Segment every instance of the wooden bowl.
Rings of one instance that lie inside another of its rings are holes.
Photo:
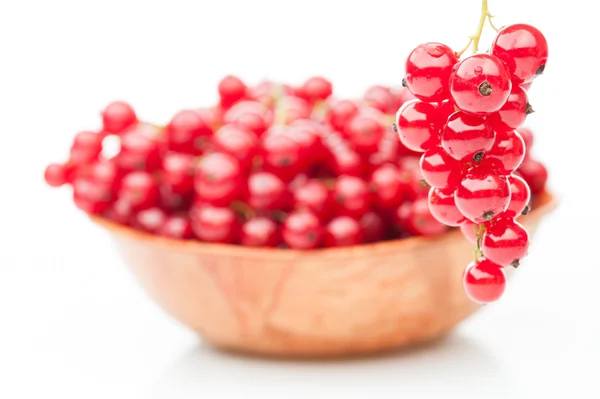
[[[432,239],[418,237],[358,246],[307,251],[256,248],[175,240],[154,236],[98,218],[92,218],[95,222],[109,231],[122,255],[147,292],[164,310],[198,333],[207,341],[222,349],[264,355],[292,357],[323,357],[369,354],[419,344],[440,337],[480,307],[467,298],[463,290],[461,277],[465,267],[472,258],[473,247],[457,230]],[[552,195],[544,194],[535,209],[521,220],[533,235],[543,216],[556,207]]]

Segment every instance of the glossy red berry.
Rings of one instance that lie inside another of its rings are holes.
[[[397,224],[401,231],[407,232],[413,235],[422,236],[435,236],[443,234],[447,229],[447,227],[434,218],[429,210],[428,202],[427,198],[421,198],[413,202],[406,202],[397,208],[395,216]]]
[[[201,241],[217,243],[233,243],[237,238],[239,231],[237,216],[231,208],[217,207],[207,205],[203,205],[192,208],[190,212],[191,224],[193,230],[195,234]]]
[[[488,227],[483,235],[482,244],[482,251],[484,256],[491,261],[500,265],[505,266],[511,265],[518,266],[519,260],[527,255],[529,243],[529,238],[526,229],[520,224],[512,219],[507,218],[494,221],[492,225]]]
[[[295,190],[293,194],[293,204],[295,209],[300,210],[309,210],[317,216],[321,218],[327,217],[331,210],[332,204],[330,192],[326,186],[322,181],[316,179],[312,179],[307,181]]]
[[[269,129],[261,139],[261,151],[264,169],[270,171],[287,180],[290,179],[300,171],[302,163],[302,149],[300,145],[288,131],[291,127],[281,126],[277,126]]]
[[[213,137],[213,144],[215,149],[220,152],[228,154],[237,159],[244,168],[250,168],[255,157],[258,153],[259,146],[259,142],[256,134],[249,130],[240,126],[232,125],[225,125],[216,131]]]
[[[514,24],[506,27],[501,30],[496,37],[491,47],[491,53],[500,59],[506,66],[514,82],[518,84],[527,83],[531,82],[535,77],[543,73],[546,65],[548,54],[548,48],[546,39],[538,29],[530,25],[524,24]]]
[[[207,143],[212,133],[212,128],[202,116],[199,112],[192,110],[183,110],[176,114],[170,121],[165,130],[166,139],[169,149],[174,151],[188,153],[194,155],[199,155],[203,153]]]
[[[378,113],[372,113],[360,112],[350,119],[344,131],[347,138],[354,150],[361,154],[368,154],[377,150],[378,146],[384,135],[385,129],[381,122],[382,115]]]
[[[92,214],[98,214],[102,213],[108,209],[112,202],[112,197],[106,189],[85,178],[77,178],[73,183],[73,199],[76,206],[85,212]]]
[[[396,124],[400,140],[404,146],[413,151],[419,152],[423,152],[434,147],[439,141],[439,134],[441,126],[436,105],[416,100],[405,103],[398,111],[396,117]]]
[[[520,127],[519,129],[518,127],[518,132],[523,139],[525,144],[525,148],[528,150],[531,150],[534,140],[533,136],[533,132],[528,128],[524,127]]]
[[[512,90],[506,102],[499,111],[489,116],[489,119],[492,124],[495,131],[506,131],[513,130],[521,126],[525,121],[527,115],[534,112],[532,107],[528,102],[527,95],[524,89],[516,85],[513,85]]]
[[[405,81],[412,94],[423,101],[432,102],[440,102],[450,97],[448,83],[453,67],[458,61],[454,51],[446,45],[438,43],[426,43],[420,45],[411,52],[407,59],[405,67],[406,75]]]
[[[397,166],[393,164],[384,164],[379,167],[372,173],[369,184],[371,190],[374,204],[381,208],[395,208],[407,197],[407,185],[403,183],[400,177],[400,172]]]
[[[103,216],[115,222],[120,224],[127,225],[131,222],[135,214],[133,209],[128,200],[122,198],[118,198],[103,214]]]
[[[459,111],[450,116],[445,127],[443,128],[441,136],[441,147],[453,158],[462,162],[481,162],[484,154],[491,149],[494,143],[495,134],[490,125],[485,118]]]
[[[458,186],[463,176],[463,165],[448,155],[442,147],[434,147],[426,152],[421,158],[420,163],[420,169],[424,180],[431,186],[437,188],[453,188]]]
[[[130,131],[122,134],[121,139],[121,151],[116,155],[115,160],[118,167],[126,171],[139,170],[154,171],[158,169],[161,164],[160,143],[155,139],[136,131]]]
[[[362,215],[359,221],[361,228],[364,232],[363,237],[363,241],[366,243],[377,242],[383,240],[385,236],[386,231],[386,227],[385,223],[383,219],[377,212],[369,211]]]
[[[333,197],[337,204],[337,210],[339,214],[355,217],[359,217],[368,210],[370,195],[368,185],[364,180],[358,177],[346,175],[341,175],[335,182],[333,190]]]
[[[433,217],[438,221],[448,226],[455,227],[461,225],[466,219],[458,209],[455,204],[454,189],[438,189],[431,187],[428,198],[429,209]]]
[[[245,246],[258,247],[275,247],[279,244],[280,236],[279,228],[274,220],[267,217],[258,216],[243,223],[241,230],[241,244]]]
[[[115,162],[102,160],[90,165],[88,170],[86,172],[87,178],[105,192],[104,196],[111,199],[116,198],[123,175],[122,171],[117,166]]]
[[[386,114],[394,114],[398,109],[401,106],[395,97],[390,88],[384,86],[376,85],[371,87],[367,90],[363,96],[364,101],[370,106]]]
[[[509,175],[508,179],[511,189],[511,198],[509,206],[502,216],[510,218],[516,218],[522,214],[526,214],[529,210],[529,205],[531,198],[530,188],[522,177],[514,175]]]
[[[188,239],[193,238],[194,234],[191,224],[190,220],[188,217],[176,215],[172,215],[167,217],[163,224],[159,229],[157,233],[158,235],[171,238],[182,239]]]
[[[476,230],[478,225],[477,225],[472,222],[468,220],[466,220],[460,225],[460,229],[463,235],[470,243],[475,244],[477,243],[477,235]]]
[[[195,192],[198,199],[216,206],[227,206],[240,194],[242,187],[242,172],[239,164],[237,160],[229,155],[221,153],[212,153],[202,158],[197,168],[194,181]]]
[[[137,117],[132,107],[126,103],[121,101],[117,101],[109,104],[102,112],[103,130],[108,133],[117,134],[123,131],[130,126],[137,122]]]
[[[163,210],[154,206],[153,208],[142,210],[134,216],[133,226],[148,233],[157,234],[159,230],[163,227],[166,220],[167,220],[167,216]]]
[[[91,131],[81,131],[75,135],[71,148],[71,151],[80,151],[85,152],[89,154],[90,158],[97,158],[102,151],[104,135]]]
[[[463,276],[463,286],[467,295],[472,301],[483,304],[492,302],[498,300],[504,292],[506,287],[506,277],[503,268],[489,260],[484,258],[475,263],[473,262],[468,265]]]
[[[247,88],[243,81],[237,77],[230,75],[225,77],[219,82],[218,87],[218,91],[220,99],[220,103],[223,108],[228,108],[245,97]]]
[[[282,207],[286,199],[286,185],[280,178],[273,174],[268,172],[257,172],[250,175],[248,179],[247,199],[246,200],[251,207],[258,211],[274,210],[279,209]]]
[[[339,216],[332,219],[327,225],[325,229],[325,246],[330,247],[336,247],[356,245],[360,244],[362,242],[364,233],[359,222],[355,219],[348,216]]]
[[[45,181],[49,186],[54,187],[59,187],[67,183],[67,172],[66,168],[64,164],[53,163],[47,166],[44,173],[44,177]]]
[[[334,103],[331,108],[328,117],[329,122],[336,131],[342,132],[350,119],[358,112],[359,108],[357,104],[353,101],[347,100],[341,100]]]
[[[283,242],[289,247],[293,249],[301,249],[303,250],[316,248],[320,246],[322,238],[322,226],[318,217],[309,211],[298,211],[288,214],[283,224],[282,233]]]
[[[481,115],[487,115],[495,112],[501,109],[506,102],[510,94],[512,86],[510,77],[501,60],[492,55],[486,54],[476,54],[463,60],[454,71],[450,80],[450,91],[454,102],[459,109],[469,113]]]
[[[531,158],[526,159],[518,170],[517,173],[522,176],[529,186],[531,191],[531,194],[534,195],[540,194],[544,192],[546,184],[548,177],[548,172],[545,166],[540,162]]]
[[[119,197],[128,202],[132,209],[136,211],[149,208],[153,206],[158,202],[159,194],[158,186],[152,175],[144,171],[135,171],[130,173],[123,178],[119,192]]]
[[[327,99],[332,93],[333,88],[331,83],[326,79],[322,77],[316,76],[308,79],[299,89],[297,94],[303,98],[311,102],[314,102]]]
[[[170,191],[176,194],[183,195],[190,193],[193,189],[196,160],[192,155],[173,152],[169,152],[164,157],[162,161],[161,172],[161,183],[169,187]]]
[[[457,207],[464,216],[473,222],[478,223],[482,223],[491,220],[506,210],[510,202],[510,186],[505,176],[500,175],[491,168],[486,165],[480,165],[473,168],[464,176],[455,193],[455,202]]]
[[[498,171],[505,174],[509,174],[518,168],[525,158],[525,143],[519,134],[515,131],[504,131],[497,134],[494,145],[488,153],[487,155],[487,159],[494,163],[495,166]]]

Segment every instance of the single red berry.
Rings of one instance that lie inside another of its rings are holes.
[[[294,209],[299,210],[308,210],[320,218],[326,218],[329,214],[331,210],[332,204],[330,192],[326,186],[322,181],[315,179],[310,179],[296,189],[293,194],[293,201]]]
[[[321,161],[325,158],[325,150],[321,139],[323,135],[327,134],[320,123],[310,119],[297,119],[289,126],[291,127],[287,132],[299,145],[301,148],[303,161],[302,163],[306,168],[310,167],[313,163]]]
[[[237,218],[235,213],[231,208],[215,207],[210,205],[194,206],[190,211],[191,226],[195,234],[201,241],[217,243],[232,243],[236,240],[239,233],[239,227]]]
[[[273,122],[273,113],[262,103],[255,101],[240,101],[233,106],[223,115],[223,120],[225,124],[236,124],[250,130],[260,137]]]
[[[511,198],[509,206],[502,216],[509,218],[515,218],[528,212],[531,198],[531,191],[525,180],[521,176],[509,175],[508,179],[511,189]]]
[[[463,176],[463,165],[448,155],[442,147],[434,147],[426,152],[421,158],[420,163],[420,169],[424,180],[431,186],[437,188],[454,188],[458,186]]]
[[[356,245],[360,244],[363,240],[364,232],[359,222],[355,219],[348,216],[337,216],[328,223],[325,229],[325,246],[330,247],[336,247]]]
[[[398,102],[390,88],[384,86],[376,85],[371,87],[367,90],[363,96],[364,101],[370,106],[386,114],[394,114],[401,105]]]
[[[458,108],[469,113],[481,115],[487,115],[495,112],[501,109],[506,102],[510,94],[512,86],[510,77],[501,60],[492,55],[482,53],[471,56],[463,60],[454,71],[450,80],[450,91],[454,102]]]
[[[67,183],[67,173],[66,166],[63,164],[54,163],[47,166],[44,172],[44,177],[45,181],[49,186],[54,187],[59,187]]]
[[[297,120],[310,118],[312,110],[311,105],[305,100],[299,97],[293,96],[285,96],[279,100],[277,106],[285,116],[282,124],[289,124]]]
[[[471,115],[462,111],[458,111],[450,116],[445,127],[443,128],[441,136],[441,146],[451,157],[459,161],[466,162],[481,162],[484,154],[491,149],[494,143],[495,134],[490,125],[484,118],[475,115]]]
[[[339,132],[343,132],[348,122],[352,117],[358,113],[359,109],[358,105],[354,101],[348,100],[341,100],[336,102],[332,105],[328,115],[328,120],[331,125],[335,130]]]
[[[117,166],[115,162],[103,160],[90,165],[88,170],[86,171],[87,177],[90,181],[106,192],[105,196],[112,199],[116,198],[123,175],[122,171]]]
[[[176,215],[169,215],[166,219],[158,231],[157,234],[161,236],[178,239],[188,239],[193,238],[194,234],[191,224],[190,220],[188,217]]]
[[[302,149],[299,144],[288,131],[291,127],[283,126],[277,126],[269,129],[261,139],[261,151],[264,169],[276,174],[286,180],[290,179],[298,173],[299,173],[302,165]]]
[[[143,171],[135,171],[130,173],[123,178],[119,192],[119,198],[121,198],[129,203],[133,210],[137,211],[149,208],[153,206],[158,202],[159,196],[158,184],[150,173]]]
[[[393,164],[384,164],[379,167],[372,173],[369,184],[371,190],[374,204],[382,208],[393,208],[398,206],[407,196],[407,185],[402,182],[400,178],[400,173],[398,167]]]
[[[482,253],[488,259],[500,265],[505,266],[511,265],[515,266],[519,266],[519,260],[523,258],[527,255],[529,243],[529,237],[525,228],[513,219],[508,218],[504,218],[495,221],[492,225],[488,227],[483,235],[482,244]]]
[[[214,134],[213,139],[214,146],[217,151],[230,155],[237,159],[244,168],[250,168],[255,157],[258,153],[259,143],[256,134],[249,130],[241,126],[231,125],[224,125]]]
[[[110,220],[120,224],[126,225],[130,224],[135,214],[133,209],[131,205],[127,199],[119,198],[104,212],[103,216]]]
[[[173,152],[168,152],[164,157],[162,161],[161,174],[161,183],[169,188],[174,194],[185,195],[193,191],[194,179],[196,161],[193,155]]]
[[[338,213],[341,214],[355,217],[359,217],[369,209],[369,200],[370,198],[368,184],[362,179],[358,177],[346,175],[342,175],[336,179],[333,190],[333,196],[338,206]]]
[[[102,112],[103,130],[108,133],[117,134],[123,131],[130,126],[137,122],[137,117],[132,107],[126,103],[121,101],[117,101],[109,104]]]
[[[220,99],[220,103],[222,107],[227,108],[231,107],[235,103],[241,100],[245,97],[247,88],[243,81],[237,77],[230,75],[228,75],[221,80],[218,85],[218,90]]]
[[[102,151],[103,143],[104,136],[99,133],[91,131],[81,131],[75,135],[71,148],[71,151],[79,151],[87,153],[91,159],[96,159]]]
[[[438,114],[438,109],[436,105],[416,100],[405,103],[398,111],[396,117],[396,124],[400,140],[404,146],[413,151],[423,152],[434,147],[439,141],[439,134],[441,126]]]
[[[528,102],[527,95],[524,89],[516,85],[513,85],[512,90],[506,102],[499,111],[491,115],[489,119],[492,124],[495,131],[506,131],[513,130],[521,126],[525,121],[527,115],[534,112],[532,107]]]
[[[105,188],[100,186],[85,178],[77,178],[73,183],[73,199],[76,207],[90,214],[101,214],[109,208],[112,202],[112,197],[109,192],[107,192]]]
[[[537,76],[542,74],[545,68],[548,56],[548,48],[546,39],[538,29],[530,25],[524,24],[515,24],[504,27],[497,35],[491,47],[491,53],[500,59],[506,66],[513,80],[516,84],[529,83]]]
[[[241,244],[245,246],[260,247],[276,247],[280,241],[280,231],[275,221],[267,217],[259,216],[246,221],[241,227]]]
[[[300,88],[297,94],[301,95],[302,97],[311,102],[315,102],[319,100],[325,100],[331,95],[333,90],[331,82],[324,78],[316,76],[308,79]]]
[[[329,152],[328,163],[331,170],[337,175],[345,175],[361,176],[363,170],[364,164],[360,155],[348,146],[342,139],[337,136],[340,140],[339,145],[332,145],[330,138],[337,137],[333,133],[327,141],[325,145]]]
[[[200,113],[194,110],[182,110],[174,116],[166,127],[165,132],[167,144],[169,149],[174,151],[192,154],[193,155],[199,155],[203,153],[208,141],[212,135],[212,128],[202,116]]]
[[[378,146],[384,135],[385,129],[381,122],[382,116],[379,112],[359,112],[349,120],[348,124],[344,130],[346,137],[355,151],[360,154],[368,154],[377,150]]]
[[[418,236],[437,236],[446,232],[447,227],[434,218],[429,210],[428,202],[427,198],[421,198],[413,202],[406,202],[396,209],[395,218],[398,226],[400,230]]]
[[[467,295],[472,301],[483,304],[498,300],[502,295],[506,287],[506,277],[503,268],[489,260],[482,258],[477,263],[472,262],[468,265],[463,276],[463,286]]]
[[[468,171],[455,192],[455,202],[457,207],[466,218],[476,223],[483,223],[491,220],[506,210],[510,202],[510,186],[506,177],[499,174],[490,167],[486,165],[480,165]]]
[[[509,174],[518,168],[525,158],[525,143],[519,134],[515,130],[511,131],[498,132],[494,145],[488,153],[487,155],[487,159],[493,162],[499,171],[505,174]]]
[[[132,223],[133,227],[140,229],[149,233],[156,234],[164,225],[167,219],[167,216],[163,210],[156,207],[151,208],[139,211],[134,217],[134,221]]]
[[[406,74],[405,83],[412,93],[416,97],[423,101],[432,102],[440,102],[450,97],[448,82],[454,65],[459,62],[453,50],[444,44],[436,43],[426,43],[420,45],[411,52],[406,62],[405,68]]]
[[[247,195],[246,202],[253,208],[258,211],[275,210],[280,208],[286,200],[286,185],[280,178],[273,174],[268,172],[257,172],[250,175],[248,182]]]
[[[533,132],[528,128],[524,127],[520,127],[519,129],[518,127],[518,132],[523,139],[525,144],[525,148],[528,150],[531,150],[534,140],[533,136]]]
[[[140,170],[144,170],[152,172],[158,170],[161,164],[160,144],[158,140],[143,134],[137,131],[132,131],[121,134],[121,150],[115,157],[115,161],[118,167],[125,171]]]
[[[320,246],[322,238],[322,226],[318,217],[309,211],[298,211],[288,214],[283,224],[282,233],[283,242],[289,247],[293,249],[312,249]]]
[[[548,177],[548,172],[545,166],[540,162],[531,158],[526,159],[518,170],[517,173],[524,178],[530,188],[532,195],[540,194],[544,192],[546,184]]]
[[[240,194],[242,187],[242,172],[239,163],[236,159],[229,155],[221,153],[212,153],[203,157],[199,163],[195,174],[194,183],[195,193],[199,199],[215,206],[227,206]]]
[[[453,227],[460,226],[466,219],[458,209],[455,204],[454,189],[438,189],[431,187],[428,198],[429,209],[433,217],[441,223]]]
[[[362,230],[364,232],[363,239],[364,243],[378,242],[384,239],[386,231],[386,227],[385,223],[383,219],[377,212],[369,211],[362,215],[359,222]]]
[[[479,226],[468,220],[466,220],[460,225],[460,229],[463,235],[470,243],[475,244],[477,243],[477,237],[476,230]]]

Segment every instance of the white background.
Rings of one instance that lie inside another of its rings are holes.
[[[523,267],[519,269],[504,298],[461,325],[447,340],[429,347],[382,358],[341,363],[284,363],[226,356],[212,351],[188,331],[166,316],[144,295],[114,251],[107,237],[71,206],[68,191],[45,188],[41,174],[46,163],[62,159],[75,131],[98,126],[100,109],[114,98],[132,102],[142,118],[162,123],[183,107],[208,105],[216,99],[215,82],[229,72],[255,83],[265,76],[297,83],[314,73],[331,77],[340,95],[356,96],[373,83],[399,84],[405,56],[417,43],[436,40],[460,49],[475,28],[479,11],[479,0],[347,1],[132,1],[0,0],[0,398],[265,398],[466,397],[533,398],[555,393],[579,398],[598,397],[597,363],[600,352],[599,302],[600,264],[598,253],[598,148],[600,144],[598,124],[598,36],[590,1],[489,0],[498,24],[526,22],[539,26],[550,42],[550,59],[545,73],[529,93],[535,111],[528,123],[536,131],[534,153],[549,166],[551,187],[561,200],[560,208],[545,220]]]

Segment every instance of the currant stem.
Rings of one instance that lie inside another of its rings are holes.
[[[493,29],[497,32],[499,32],[500,29],[495,26],[492,21],[492,19],[494,16],[490,13],[488,11],[487,15],[487,19],[489,23],[489,24],[492,28]]]
[[[465,48],[460,51],[456,53],[459,58],[467,51],[469,47],[472,47],[472,53],[475,54],[479,49],[479,42],[485,25],[486,19],[492,28],[496,31],[500,30],[495,27],[491,20],[493,17],[488,8],[488,0],[482,0],[481,12],[479,22],[476,31],[474,35],[470,36],[469,41]]]
[[[483,255],[481,249],[481,243],[483,234],[485,230],[485,225],[481,224],[475,224],[474,227],[475,232],[477,240],[476,241],[476,248],[474,249],[473,258],[474,256],[474,261],[477,262],[479,258]]]

